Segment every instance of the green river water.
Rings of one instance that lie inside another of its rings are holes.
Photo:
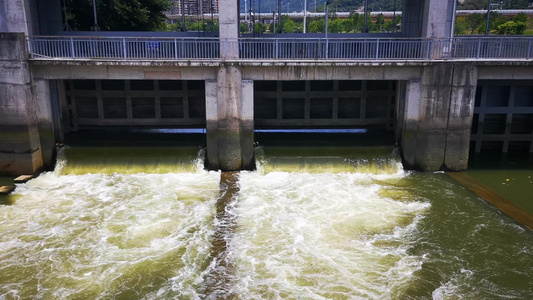
[[[204,171],[202,153],[196,148],[71,147],[61,156],[55,169],[18,186],[13,195],[0,197],[0,299],[337,299],[529,299],[533,293],[533,232],[510,219],[441,172],[431,173],[406,172],[392,148],[259,148],[256,153],[258,169],[253,172],[241,172],[227,202],[221,208],[221,195],[231,191],[220,186],[221,172]],[[531,209],[531,169],[502,173],[498,171],[468,172],[505,196],[511,195],[527,209]],[[223,247],[213,241],[217,235],[222,235]]]

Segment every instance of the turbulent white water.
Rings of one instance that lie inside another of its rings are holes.
[[[370,298],[393,297],[411,280],[411,275],[422,266],[423,258],[406,254],[411,242],[410,236],[416,233],[418,222],[430,205],[424,201],[396,201],[380,195],[381,186],[374,181],[376,176],[381,180],[395,180],[406,175],[396,174],[375,176],[361,173],[327,174],[312,174],[273,172],[264,175],[253,173],[241,174],[241,191],[235,211],[238,227],[233,243],[232,257],[236,262],[239,293],[246,299],[277,298],[297,298],[316,299],[327,298],[348,299],[356,297]]]
[[[112,158],[87,158],[81,154],[61,161],[54,172],[45,173],[25,184],[20,184],[7,205],[0,205],[0,299],[201,299],[205,298],[276,299],[325,299],[484,298],[491,295],[519,299],[533,292],[527,283],[532,274],[527,262],[533,260],[531,233],[497,214],[468,192],[447,180],[445,174],[409,174],[393,156],[357,159],[332,156],[311,157],[287,164],[282,162],[292,156],[261,158],[257,172],[242,172],[233,178],[239,182],[229,190],[232,201],[221,201],[221,173],[203,171],[201,158],[173,169],[175,158],[143,159],[140,167],[134,163],[145,154],[123,159],[117,172],[111,172],[117,165]],[[175,170],[164,174],[147,174],[162,171]],[[146,170],[142,174],[131,170]]]
[[[170,174],[113,174],[60,175],[50,172],[17,187],[15,205],[0,207],[0,298],[103,298],[138,298],[142,296],[155,299],[168,294],[195,297],[198,293],[197,285],[202,282],[202,273],[209,262],[210,240],[213,230],[214,204],[218,195],[219,173],[200,171],[196,173]]]

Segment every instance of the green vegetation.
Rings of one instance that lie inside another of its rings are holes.
[[[402,9],[403,0],[373,0],[368,2],[368,11],[401,11]],[[355,11],[363,7],[364,0],[331,0],[329,8],[332,11],[346,12]],[[292,0],[288,3],[282,3],[282,10],[284,13],[289,12],[302,12],[304,5],[303,0]],[[261,0],[261,12],[266,13],[272,13],[273,10],[277,10],[277,0]],[[323,12],[325,0],[320,0],[315,2],[307,0],[307,10],[311,12]],[[256,1],[252,9],[257,13],[259,10],[259,1]],[[244,6],[244,1],[240,0],[241,11],[245,11]]]
[[[363,31],[364,23],[364,15],[352,12],[349,17],[345,19],[341,19],[332,14],[328,18],[328,33],[355,33]],[[396,16],[396,25],[393,24],[393,20],[388,20],[383,17],[383,15],[379,15],[374,18],[368,17],[368,24],[369,32],[390,32],[395,30],[401,22],[401,16]],[[281,20],[283,33],[303,33],[303,20],[293,20],[286,16],[282,16]],[[306,33],[325,33],[325,17],[320,17],[318,18],[308,18]],[[256,23],[255,33],[265,33],[267,29],[266,25]],[[248,27],[241,22],[241,33],[245,33],[248,32]],[[268,28],[269,32],[274,32],[274,25],[270,24]]]
[[[219,28],[218,20],[201,20],[185,19],[185,27],[187,31],[193,31],[214,32],[218,32]],[[174,31],[181,32],[182,24],[181,20],[177,20],[175,24],[168,24],[166,30],[169,31]]]
[[[166,29],[166,18],[165,13],[169,8],[171,3],[167,0],[115,0],[111,1],[101,0],[96,0],[98,23],[101,30],[110,31],[157,31]],[[94,24],[93,0],[65,0],[65,5],[67,9],[67,19],[70,26],[73,30],[82,30],[89,31]]]
[[[533,21],[524,13],[519,13],[511,18],[509,17],[502,16],[495,12],[491,12],[489,27],[490,34],[511,35],[521,35],[526,33],[529,34],[527,30],[533,28]],[[484,34],[486,26],[486,14],[470,14],[465,17],[461,16],[456,18],[455,30],[455,34],[461,35],[462,34]]]

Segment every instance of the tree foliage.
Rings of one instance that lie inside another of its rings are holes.
[[[458,8],[458,9],[465,10],[476,10],[487,9],[488,4],[488,0],[466,0],[462,3],[459,3]]]
[[[110,31],[157,31],[166,29],[166,18],[164,12],[168,10],[171,4],[169,0],[96,0],[98,24],[101,30]],[[89,31],[94,24],[93,0],[65,0],[67,12],[67,19],[70,26],[73,30],[82,30]]]
[[[507,22],[502,24],[497,27],[497,30],[498,34],[507,35],[507,34],[516,35],[521,35],[525,32],[527,25],[525,22],[516,21],[509,21]]]

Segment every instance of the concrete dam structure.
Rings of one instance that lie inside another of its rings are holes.
[[[533,152],[533,99],[531,59],[532,42],[530,38],[493,37],[453,38],[454,1],[420,0],[404,0],[402,32],[380,36],[351,35],[316,38],[297,36],[271,35],[253,39],[240,37],[237,2],[220,0],[220,31],[218,37],[207,38],[149,33],[110,33],[62,32],[60,2],[55,0],[28,1],[20,0],[2,0],[0,6],[0,174],[34,174],[53,164],[55,145],[64,141],[66,134],[91,128],[205,128],[206,167],[228,171],[252,169],[254,165],[254,130],[278,128],[378,128],[394,136],[390,143],[400,146],[404,168],[425,171],[447,170],[457,171],[466,170],[470,151]]]

